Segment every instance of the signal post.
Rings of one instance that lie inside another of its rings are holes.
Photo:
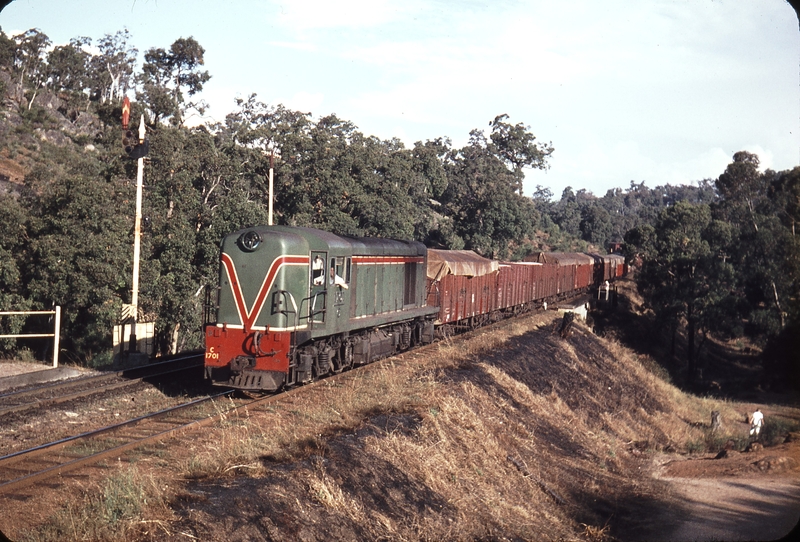
[[[144,357],[136,362],[149,360],[149,352],[140,352],[138,344],[138,306],[142,211],[144,158],[149,153],[149,142],[146,138],[146,130],[143,113],[141,116],[137,134],[128,129],[131,105],[127,95],[123,101],[122,116],[123,132],[123,144],[126,152],[129,157],[137,160],[136,205],[134,223],[134,237],[132,283],[131,304],[123,304],[122,319],[118,337],[116,328],[114,343],[120,345],[120,358]],[[125,325],[130,325],[130,337],[126,351],[124,343],[124,329]],[[144,324],[147,331],[148,338],[152,338],[154,330],[151,324]]]

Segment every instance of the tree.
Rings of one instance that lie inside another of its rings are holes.
[[[667,325],[674,331],[680,325],[685,326],[687,334],[687,361],[689,378],[693,379],[696,371],[697,335],[711,329],[722,330],[738,317],[738,313],[723,309],[735,304],[730,295],[734,287],[733,267],[721,256],[719,248],[729,242],[730,229],[718,222],[712,221],[710,208],[706,205],[692,205],[683,201],[662,211],[655,226],[643,225],[627,233],[625,237],[627,256],[639,255],[643,261],[641,269],[637,276],[637,286],[648,307],[654,311],[657,321]]]
[[[162,48],[152,48],[145,53],[145,61],[139,81],[142,86],[142,91],[137,93],[137,99],[146,103],[150,109],[153,123],[157,124],[160,120],[169,118],[174,125],[182,125],[186,112],[191,109],[195,109],[202,115],[206,106],[198,102],[187,101],[186,96],[190,97],[201,91],[204,85],[210,78],[209,72],[199,70],[204,63],[204,49],[193,37],[176,39],[168,52]]]
[[[25,310],[30,308],[30,304],[25,297],[25,289],[22,272],[19,267],[18,255],[24,250],[27,237],[26,225],[29,218],[15,197],[6,192],[0,192],[0,306],[5,310]],[[21,332],[25,321],[21,316],[0,316],[0,334],[17,334]],[[1,339],[0,344],[0,351],[8,353],[15,345],[14,339]]]
[[[748,222],[757,233],[758,229],[757,209],[766,195],[766,185],[764,177],[759,173],[758,168],[760,163],[757,155],[743,150],[734,154],[732,163],[727,166],[725,172],[719,176],[716,182],[716,187],[722,199],[720,209],[730,221],[740,223]]]
[[[114,35],[107,34],[97,42],[100,53],[92,57],[89,64],[89,77],[93,90],[93,96],[103,103],[114,103],[122,99],[132,86],[134,69],[138,52],[136,48],[128,45],[130,34],[128,30],[117,31]]]
[[[51,41],[44,33],[37,29],[32,29],[13,37],[15,43],[13,69],[18,79],[18,87],[22,94],[16,97],[21,103],[25,101],[25,92],[29,90],[30,98],[27,102],[27,109],[30,110],[38,92],[45,84],[47,79],[45,52]]]
[[[91,44],[90,38],[73,38],[68,45],[55,47],[47,54],[47,69],[49,86],[52,91],[59,93],[61,98],[67,101],[67,109],[78,109],[83,104],[88,102],[89,95],[83,92],[90,84],[88,77],[89,54],[83,50],[83,46]]]
[[[524,168],[529,167],[539,169],[548,169],[547,159],[555,152],[552,144],[536,143],[536,137],[529,131],[530,127],[519,123],[512,125],[504,121],[510,117],[506,114],[496,116],[490,124],[492,131],[490,135],[491,144],[488,149],[503,161],[512,170],[514,188],[521,196],[523,192]]]
[[[561,199],[556,204],[553,209],[553,221],[564,231],[575,236],[580,236],[581,232],[580,230],[581,212],[575,195],[571,187],[567,186],[562,192]]]
[[[532,201],[516,193],[516,176],[496,154],[481,131],[473,130],[470,134],[469,144],[458,151],[453,151],[447,156],[445,168],[448,175],[448,185],[442,197],[446,216],[452,217],[455,232],[464,242],[464,246],[488,257],[505,258],[512,252],[513,246],[533,236],[538,217]]]
[[[105,180],[104,164],[93,156],[70,153],[68,148],[53,148],[52,163],[37,165],[26,178],[26,183],[31,189],[24,202],[31,216],[26,231],[30,239],[21,258],[26,288],[25,295],[37,309],[49,309],[54,305],[62,306],[62,334],[64,345],[77,359],[86,360],[107,349],[110,333],[129,285],[125,269],[130,269],[130,224],[118,217],[126,215],[124,203],[132,200],[132,194]]]
[[[583,239],[603,249],[614,231],[614,227],[611,220],[611,216],[607,210],[598,202],[594,202],[585,208],[580,224]]]
[[[745,151],[734,153],[733,161],[715,182],[721,198],[714,206],[715,217],[733,224],[738,229],[736,242],[730,251],[730,257],[738,269],[739,289],[748,305],[747,312],[752,334],[756,336],[765,334],[773,336],[786,326],[787,309],[797,289],[798,270],[796,262],[800,254],[797,250],[798,244],[791,228],[794,199],[792,193],[794,185],[790,175],[780,176],[771,171],[759,172],[759,160],[756,155]]]

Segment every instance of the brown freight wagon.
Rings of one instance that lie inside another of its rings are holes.
[[[596,253],[588,253],[586,254],[594,259],[594,280],[595,284],[601,284],[605,281],[610,281],[614,279],[616,272],[616,268],[615,263],[609,255],[603,255]]]
[[[548,290],[554,286],[556,281],[555,266],[533,262],[505,262],[500,265],[498,280],[498,309],[510,309],[516,307],[522,308],[526,305],[543,300],[547,295]]]
[[[472,251],[456,250],[443,250],[429,249],[427,261],[427,306],[439,306],[439,311],[435,324],[453,324],[458,322],[464,325],[476,325],[486,320],[491,312],[497,309],[498,296],[496,295],[499,263],[482,257]]]
[[[619,278],[625,276],[627,272],[624,256],[617,254],[610,254],[606,256],[606,257],[612,260],[613,264],[611,264],[615,267],[614,278]]]
[[[527,256],[524,260],[542,263],[552,263],[557,264],[557,279],[556,296],[564,296],[576,291],[588,289],[593,284],[595,263],[595,259],[586,254],[578,253],[550,253],[541,252]]]

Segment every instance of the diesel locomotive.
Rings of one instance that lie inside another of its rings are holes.
[[[426,304],[426,248],[421,243],[373,238],[346,238],[315,229],[281,226],[262,226],[249,228],[226,236],[221,242],[221,260],[215,322],[205,325],[205,375],[214,384],[249,390],[276,390],[283,386],[306,382],[315,377],[342,371],[350,366],[364,364],[434,339],[433,316],[438,310]]]
[[[273,391],[401,352],[414,346],[433,342],[438,337],[538,308],[591,290],[626,273],[622,256],[572,253],[538,253],[525,262],[508,263],[489,260],[469,251],[429,250],[419,242],[371,238],[349,238],[314,229],[284,226],[256,226],[227,235],[222,239],[219,278],[213,313],[205,326],[205,376],[212,384],[247,390]]]

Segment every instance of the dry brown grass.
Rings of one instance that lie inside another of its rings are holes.
[[[734,403],[685,395],[642,365],[640,357],[620,345],[601,340],[579,325],[567,342],[550,333],[553,312],[504,323],[469,337],[442,342],[322,384],[281,401],[267,411],[228,416],[217,426],[172,448],[161,473],[171,472],[170,489],[159,498],[172,501],[172,512],[141,511],[128,525],[144,519],[165,522],[162,532],[118,529],[128,540],[185,540],[187,536],[210,541],[264,537],[271,539],[463,540],[515,538],[529,540],[611,540],[617,524],[631,522],[670,500],[662,484],[647,474],[661,451],[689,451],[698,442],[707,442],[711,409],[721,411],[724,419],[739,419],[742,410]],[[186,504],[180,494],[216,496]]]

